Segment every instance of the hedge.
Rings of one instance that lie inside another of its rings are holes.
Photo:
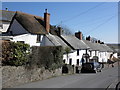
[[[2,65],[6,65],[17,66],[25,65],[28,61],[28,57],[30,52],[30,46],[28,44],[24,44],[20,42],[15,42],[17,43],[8,41],[2,41]]]
[[[32,46],[32,52],[30,56],[30,57],[29,61],[30,59],[29,64],[32,68],[32,66],[35,67],[33,66],[41,67],[45,67],[45,69],[53,70],[58,68],[62,67],[63,55],[63,50],[61,46],[55,46],[57,47],[53,46],[41,47],[34,46],[33,48]]]

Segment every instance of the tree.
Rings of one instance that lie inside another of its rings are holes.
[[[67,57],[67,60],[68,62],[69,54],[71,50],[69,47],[66,47],[65,49],[65,53]]]
[[[63,34],[66,35],[72,35],[72,33],[69,27],[65,25],[61,24],[62,25],[58,25],[58,27],[61,27],[63,31]]]

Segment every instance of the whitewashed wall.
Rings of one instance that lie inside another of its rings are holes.
[[[88,49],[88,53],[90,57],[91,60],[94,56],[98,56],[99,58],[99,51],[91,51],[91,54],[90,51]]]
[[[79,56],[77,56],[77,51],[76,49],[73,53],[69,53],[68,56],[68,61],[67,58],[67,54],[64,54],[63,56],[63,60],[65,60],[65,63],[68,64],[69,64],[69,60],[72,59],[72,65],[77,65],[77,59],[79,59],[79,65],[81,65],[81,63],[82,55],[86,53],[86,51],[84,50],[79,50]]]
[[[37,41],[37,35],[25,34],[22,35],[14,36],[12,41],[16,41],[15,42],[19,41],[23,41],[31,46],[40,46],[40,41],[38,44]],[[41,35],[41,42],[43,38],[43,35]]]
[[[10,24],[10,22],[2,22],[3,28],[1,29],[0,27],[0,32],[6,32],[7,31]]]
[[[54,45],[44,34],[42,41],[41,42],[41,46],[54,46]]]
[[[95,51],[90,51],[92,52],[89,52],[90,59],[94,58],[92,57],[95,56]]]
[[[99,52],[99,62],[107,62],[108,58],[108,56],[107,52]]]
[[[118,58],[118,54],[116,53],[114,53],[113,56],[117,58]]]

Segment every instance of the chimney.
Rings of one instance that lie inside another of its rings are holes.
[[[45,9],[44,18],[45,24],[45,28],[47,32],[48,34],[50,30],[50,14],[49,14],[47,9]]]
[[[85,40],[91,41],[91,37],[89,36],[85,38],[87,39]]]
[[[61,36],[62,34],[62,28],[60,27],[58,27],[58,31],[57,32],[58,36]]]
[[[8,11],[8,8],[6,6],[5,10]]]
[[[95,42],[96,43],[98,43],[97,39]]]
[[[98,41],[99,45],[101,42],[99,39]]]
[[[78,39],[82,40],[82,32],[78,31],[80,32],[76,32],[75,35]]]
[[[104,42],[99,43],[102,44],[104,44]]]

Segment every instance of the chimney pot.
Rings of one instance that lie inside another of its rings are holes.
[[[99,39],[98,41],[99,45],[101,42]]]
[[[91,41],[91,37],[89,36],[85,38],[87,39],[85,40]]]
[[[7,6],[6,8],[5,8],[7,12],[8,10]]]
[[[78,39],[82,40],[82,32],[78,31],[80,32],[76,32],[75,35]]]
[[[58,36],[62,35],[62,28],[60,27],[58,27],[58,34],[57,32]]]
[[[95,42],[96,43],[98,43],[97,39]]]
[[[45,9],[45,13],[48,13],[48,11],[49,10]]]

